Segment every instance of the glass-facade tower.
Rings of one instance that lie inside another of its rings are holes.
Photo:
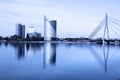
[[[25,25],[20,24],[16,24],[16,35],[22,37],[20,38],[25,38]]]

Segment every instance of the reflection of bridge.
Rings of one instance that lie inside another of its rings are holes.
[[[89,47],[87,46],[89,50],[90,50],[92,54],[99,64],[103,66],[104,63],[104,71],[106,76],[107,74],[108,66],[109,52],[110,48],[109,50],[110,46],[108,45],[104,45],[100,47],[102,47],[103,54],[103,58],[99,56],[101,55],[98,55],[98,52],[94,51],[96,50],[91,47]]]
[[[119,33],[120,27],[120,20],[116,19],[112,17],[109,17],[106,13],[105,17],[95,29],[90,35],[89,38],[91,39],[95,36],[96,36],[97,33],[98,35],[98,31],[99,33],[102,29],[103,27],[104,29],[102,33],[103,42],[106,38],[108,40],[113,37],[115,37],[116,40],[116,38],[119,39],[120,37],[120,31]],[[113,34],[114,34],[114,35],[113,36]],[[101,36],[100,35],[100,37],[101,37]]]

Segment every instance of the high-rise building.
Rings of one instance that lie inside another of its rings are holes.
[[[24,38],[25,38],[25,25],[20,24],[16,24],[16,35],[21,37]]]
[[[57,23],[57,21],[55,20],[48,21],[46,18],[45,16],[44,21],[44,40],[52,40],[50,39],[56,37]]]

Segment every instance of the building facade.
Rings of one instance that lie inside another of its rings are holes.
[[[22,37],[20,38],[25,38],[25,25],[20,24],[16,24],[16,35]]]
[[[48,21],[47,19],[44,19],[44,40],[51,40],[53,38],[57,37],[56,33],[57,31],[56,32],[57,28],[57,21],[55,20]]]
[[[28,35],[30,39],[34,37],[35,38],[41,38],[41,33],[35,32],[31,33],[27,33],[27,35]]]
[[[52,20],[50,21],[51,29],[51,37],[56,37],[56,34],[57,22],[56,20]]]

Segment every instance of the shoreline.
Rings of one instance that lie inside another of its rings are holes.
[[[120,45],[120,42],[115,41],[117,42],[109,42],[95,41],[92,42],[90,41],[85,40],[87,41],[2,41],[4,40],[0,41],[0,42],[7,43],[24,43],[25,44],[30,43],[28,44],[33,43],[38,43],[39,45],[39,43],[43,44],[48,42],[51,43],[63,43],[67,44],[72,43],[85,44],[91,44],[102,45],[106,44],[104,45]]]

